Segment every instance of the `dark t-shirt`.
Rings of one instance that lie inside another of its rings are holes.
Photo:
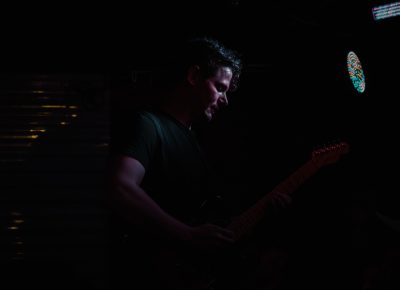
[[[218,193],[216,181],[214,174],[209,166],[193,132],[188,128],[168,114],[158,111],[140,111],[133,114],[123,136],[118,136],[111,146],[112,153],[125,155],[135,158],[145,167],[145,175],[141,186],[162,208],[170,214],[188,223],[196,223],[196,215],[204,201]]]
[[[168,114],[158,111],[137,111],[129,116],[129,120],[119,124],[118,131],[112,132],[111,155],[118,154],[132,157],[139,161],[145,168],[145,174],[141,186],[166,212],[184,222],[191,224],[202,223],[202,204],[211,197],[219,193],[214,173],[209,166],[193,132]],[[158,241],[125,221],[118,213],[112,213],[110,222],[111,264],[111,284],[114,289],[122,289],[126,283],[138,283],[143,280],[147,285],[160,283],[156,277],[157,268],[150,257],[154,256],[159,245]],[[142,289],[158,289],[160,286],[149,286]]]

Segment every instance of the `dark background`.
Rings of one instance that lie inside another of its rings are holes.
[[[178,41],[190,36],[205,35],[216,37],[242,54],[245,65],[239,89],[231,95],[229,107],[209,126],[199,128],[200,139],[221,176],[227,199],[235,211],[240,212],[308,160],[314,149],[342,141],[350,145],[350,152],[336,163],[324,168],[298,190],[292,211],[283,218],[273,218],[273,235],[259,234],[271,243],[291,250],[294,256],[289,280],[294,284],[318,287],[332,281],[331,287],[361,289],[364,269],[389,268],[383,275],[387,284],[396,285],[394,279],[398,233],[382,222],[375,213],[382,213],[393,219],[399,219],[397,202],[397,104],[399,73],[399,17],[376,21],[372,19],[371,7],[390,1],[333,1],[220,1],[109,3],[16,4],[4,9],[1,24],[0,72],[1,136],[1,231],[2,235],[0,256],[6,281],[17,287],[31,285],[48,288],[106,289],[108,268],[106,257],[107,225],[102,183],[110,133],[115,117],[144,96],[158,63]],[[366,78],[366,90],[362,95],[354,89],[347,73],[346,55],[353,50],[360,58]],[[348,277],[353,282],[342,285]],[[49,108],[44,105],[57,105],[61,107]],[[388,267],[382,260],[391,261]],[[304,267],[305,260],[312,266]]]

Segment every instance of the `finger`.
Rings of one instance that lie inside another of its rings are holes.
[[[273,196],[277,198],[281,201],[287,202],[291,202],[292,198],[288,195],[280,192],[274,192]]]
[[[288,206],[289,206],[290,202],[287,198],[283,197],[279,197],[277,200],[280,206],[284,208]]]
[[[224,244],[229,243],[227,244],[231,244],[235,242],[235,240],[233,236],[227,236],[223,234],[220,233],[218,234],[217,235],[218,240],[223,242]]]
[[[281,195],[275,194],[277,195],[273,195],[271,199],[273,205],[278,206],[276,207],[286,208],[291,202],[291,198],[289,196],[285,195]]]
[[[220,228],[220,233],[226,237],[233,239],[235,237],[235,233],[231,230],[223,228]]]
[[[280,200],[281,201],[285,203],[290,203],[292,200],[293,199],[289,196],[285,194],[281,194],[283,195],[279,195],[278,197]]]
[[[233,231],[216,225],[212,224],[208,224],[209,229],[211,229],[215,231],[215,232],[227,237],[233,238],[235,235]]]

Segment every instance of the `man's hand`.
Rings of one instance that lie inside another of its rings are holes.
[[[271,206],[275,209],[287,208],[291,205],[292,201],[292,198],[288,195],[279,191],[275,190],[271,192],[270,192],[267,197],[267,202],[271,204]]]
[[[185,239],[186,244],[193,248],[201,250],[210,251],[216,250],[231,245],[235,242],[234,235],[233,231],[218,226],[213,224],[205,224],[189,228],[188,234]]]

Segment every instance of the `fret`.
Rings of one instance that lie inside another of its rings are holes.
[[[291,195],[296,190],[307,180],[317,172],[322,166],[336,162],[341,155],[348,152],[348,143],[342,143],[312,152],[312,158],[293,173],[285,180],[277,185],[271,192],[265,195],[257,202],[247,210],[233,220],[234,221],[227,227],[235,233],[237,239],[239,239],[250,232],[262,218],[269,205],[269,201],[273,196],[274,192],[281,194]]]

